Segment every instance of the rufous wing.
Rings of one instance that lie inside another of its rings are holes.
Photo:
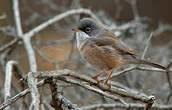
[[[121,54],[126,54],[134,56],[136,55],[119,39],[114,39],[110,37],[99,37],[97,38],[90,38],[92,42],[93,41],[97,46],[109,46],[113,48]]]

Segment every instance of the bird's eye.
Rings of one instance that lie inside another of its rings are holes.
[[[87,33],[91,32],[91,28],[89,27],[88,26],[85,30]]]

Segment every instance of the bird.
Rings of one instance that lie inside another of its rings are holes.
[[[165,67],[158,64],[149,62],[144,60],[139,59],[133,51],[121,40],[114,34],[111,31],[104,28],[95,20],[91,18],[84,18],[80,20],[78,25],[77,28],[73,29],[72,30],[76,33],[77,47],[80,53],[82,58],[95,68],[102,71],[102,72],[92,77],[94,79],[98,81],[99,83],[98,77],[105,73],[109,72],[110,73],[104,83],[110,87],[112,86],[108,83],[108,82],[114,70],[124,65],[129,64],[145,64],[158,68],[162,69],[166,69]]]

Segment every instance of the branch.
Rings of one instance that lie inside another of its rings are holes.
[[[4,75],[6,75],[5,79],[4,90],[4,101],[7,102],[7,101],[11,96],[10,92],[11,90],[11,85],[12,75],[13,69],[13,65],[17,64],[17,62],[15,61],[9,61],[8,63],[7,61],[6,68],[6,74]],[[10,110],[10,106],[5,109],[6,110]]]
[[[0,110],[4,109],[5,108],[13,103],[14,103],[19,99],[26,95],[27,94],[31,92],[30,88],[29,88],[27,89],[26,89],[14,96],[15,97],[10,98],[5,102],[0,105]],[[47,81],[43,80],[39,82],[38,82],[36,86],[39,87],[46,83],[46,82]]]
[[[119,76],[122,74],[126,73],[135,69],[136,69],[136,66],[132,66],[132,67],[127,68],[123,70],[112,74],[111,78]],[[105,79],[107,78],[102,78]]]
[[[78,104],[73,104],[71,101],[64,97],[65,96],[60,95],[59,97],[58,95],[58,100],[68,108],[68,109],[81,110],[77,105]]]
[[[145,108],[143,109],[146,110],[150,110],[155,100],[155,97],[153,96],[148,97],[150,98],[149,102],[147,103]]]
[[[63,103],[62,102],[58,100],[59,94],[60,96],[62,91],[60,87],[58,87],[57,83],[56,85],[56,80],[55,80],[51,78],[49,80],[49,86],[51,90],[51,95],[52,99],[51,102],[51,106],[55,108],[55,110],[63,110],[62,105]]]
[[[90,110],[95,109],[93,110],[100,108],[108,109],[109,108],[115,108],[130,109],[144,109],[145,106],[143,104],[137,103],[130,103],[128,104],[129,106],[118,103],[114,103],[116,104],[96,104],[94,105],[81,107],[82,110]],[[172,109],[172,105],[164,105],[157,104],[153,105],[151,109],[156,110],[171,110]]]
[[[148,49],[150,42],[150,41],[152,37],[152,32],[146,42],[146,46],[145,47],[142,55],[141,58],[143,60]]]
[[[98,20],[98,19],[91,11],[87,9],[81,9],[83,8],[79,9],[73,9],[65,12],[61,14],[59,14],[55,16],[47,21],[34,28],[24,35],[31,37],[34,36],[34,35],[47,27],[52,24],[69,16],[76,14],[86,14],[92,17],[100,22],[100,20]]]
[[[19,40],[20,42],[20,39],[19,38],[15,38],[15,39],[6,44],[2,47],[0,48],[0,52],[2,52],[8,48],[9,48],[18,43]]]
[[[23,35],[22,27],[21,22],[19,8],[19,1],[17,0],[12,0],[13,6],[13,11],[14,15],[15,23],[17,30],[16,28],[17,32],[18,37],[22,37]]]
[[[170,90],[172,91],[172,83],[169,72],[171,71],[169,70],[172,65],[172,62],[168,64],[166,73],[167,79],[169,86]]]
[[[162,73],[166,72],[166,70],[158,69],[159,68],[155,68],[151,67],[153,68],[149,67],[135,66],[131,66],[133,67],[129,67],[125,69],[118,72],[112,74],[111,78],[116,77],[129,72],[129,71],[136,70],[147,71],[154,72],[158,72]],[[170,72],[168,73],[172,72],[172,70],[169,68],[168,72]],[[106,79],[107,78],[102,78],[102,80]]]
[[[123,104],[127,105],[127,103],[121,99],[115,96],[110,94],[110,93],[105,92],[99,89],[97,89],[89,85],[91,84],[87,83],[86,83],[78,81],[64,77],[60,78],[59,79],[68,83],[77,85],[87,89],[94,92],[99,94],[103,96],[107,96],[105,97],[112,99],[116,101],[119,101]]]
[[[131,92],[131,93],[126,91],[126,90],[118,88],[112,86],[111,88],[107,87],[107,85],[105,85],[102,83],[97,83],[97,81],[88,76],[82,74],[78,74],[73,71],[65,69],[65,70],[49,71],[39,72],[35,72],[33,73],[36,78],[59,78],[61,76],[69,76],[85,81],[95,86],[104,91],[107,91],[111,93],[117,94],[123,97],[127,97],[132,98],[132,99],[141,101],[145,103],[147,103],[151,100],[150,99],[149,97],[142,94],[136,94]]]
[[[25,48],[27,52],[29,58],[30,70],[30,71],[35,72],[37,71],[37,67],[36,62],[35,54],[32,47],[31,42],[31,38],[28,36],[23,34],[23,30],[22,29],[20,16],[19,7],[19,1],[17,0],[13,0],[13,10],[15,22],[16,26],[17,36],[21,38],[22,38],[22,39],[24,43]],[[39,110],[39,104],[40,102],[39,97],[39,93],[36,86],[37,80],[36,78],[35,80],[33,76],[32,78],[32,74],[28,74],[28,85],[31,89],[32,93],[31,97],[32,95],[32,102],[30,107],[32,108],[32,104],[34,109],[35,110]]]
[[[31,42],[34,44],[45,45],[51,45],[56,44],[69,42],[73,40],[73,37],[70,37],[70,38],[58,40],[54,40],[46,41],[35,41]]]
[[[154,35],[157,36],[162,33],[166,31],[172,31],[172,25],[166,24],[161,24],[161,23],[157,26],[159,27],[155,30],[153,32]]]
[[[35,53],[31,44],[31,40],[28,36],[23,39],[25,48],[26,49],[29,60],[30,70],[32,72],[36,72],[37,70],[37,66],[36,62]]]
[[[39,110],[40,99],[39,101],[40,97],[40,95],[36,86],[37,81],[33,76],[31,72],[29,72],[28,75],[27,79],[28,85],[31,91],[32,101],[31,106],[30,104],[29,110],[32,110],[33,107],[33,110]]]

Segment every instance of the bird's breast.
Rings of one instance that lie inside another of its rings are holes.
[[[83,43],[80,46],[80,53],[83,58],[90,64],[94,67],[101,70],[105,70],[108,71],[118,67],[121,65],[122,65],[123,61],[121,57],[113,50],[110,49],[112,48],[101,47],[94,45],[94,43],[90,41],[91,42],[87,41]]]

